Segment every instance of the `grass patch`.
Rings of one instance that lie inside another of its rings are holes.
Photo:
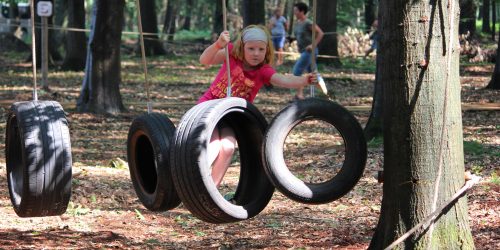
[[[379,147],[383,145],[383,137],[381,136],[377,136],[379,137],[375,137],[368,142],[367,144],[369,148],[375,148]]]

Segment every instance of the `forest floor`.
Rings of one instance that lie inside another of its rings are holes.
[[[119,115],[109,116],[79,113],[74,110],[83,76],[82,72],[61,72],[51,69],[49,76],[50,92],[39,91],[40,99],[55,99],[63,105],[70,123],[73,166],[72,196],[66,213],[60,216],[36,218],[20,218],[15,214],[10,201],[6,175],[5,148],[6,111],[14,101],[31,100],[32,76],[30,63],[26,63],[27,54],[1,51],[0,59],[0,249],[58,249],[63,248],[86,249],[159,249],[367,249],[380,215],[382,187],[375,177],[383,165],[383,146],[380,138],[369,142],[367,163],[363,177],[351,192],[336,201],[321,205],[305,205],[290,200],[277,191],[267,207],[255,218],[231,224],[210,224],[197,219],[183,206],[164,212],[151,212],[144,208],[135,194],[126,163],[126,143],[128,130],[133,119],[146,112],[146,99],[139,57],[125,57],[122,63],[122,97],[128,111]],[[477,249],[500,249],[500,110],[500,91],[482,89],[492,76],[493,64],[465,64],[461,66],[462,101],[464,108],[462,112],[466,170],[483,177],[480,183],[468,192],[469,222]],[[183,114],[192,107],[215,75],[217,67],[208,68],[200,66],[194,53],[182,53],[175,56],[150,58],[148,63],[151,85],[151,95],[154,110],[165,114],[177,125]],[[374,60],[370,59],[344,59],[344,68],[336,69],[324,66],[320,68],[333,95],[329,98],[349,108],[363,126],[367,121],[372,101]],[[292,95],[290,91],[276,88],[262,90],[254,103],[269,121],[280,110],[287,105]],[[301,166],[314,166],[317,156],[309,153],[292,160]],[[296,143],[301,148],[314,148],[316,141],[306,139]],[[230,168],[228,179],[238,178],[237,164]],[[289,60],[277,70],[289,73],[293,62]],[[306,167],[298,168],[299,175],[311,175]]]

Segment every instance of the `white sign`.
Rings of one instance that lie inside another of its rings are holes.
[[[37,15],[41,17],[48,17],[52,16],[52,11],[53,7],[52,2],[48,1],[39,1],[37,4]]]

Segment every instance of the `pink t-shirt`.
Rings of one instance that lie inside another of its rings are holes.
[[[252,103],[263,84],[269,85],[272,75],[277,72],[268,64],[265,64],[258,68],[253,70],[246,71],[242,61],[230,56],[229,59],[230,63],[231,81],[231,96],[243,98]],[[208,90],[202,95],[198,101],[200,103],[209,100],[222,98],[226,97],[227,91],[227,68],[225,60],[222,66]],[[228,50],[231,51],[233,46],[232,44],[229,44]]]

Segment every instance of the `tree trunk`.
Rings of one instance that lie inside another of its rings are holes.
[[[48,47],[49,63],[54,63],[54,61],[58,61],[62,60],[62,56],[58,51],[58,47],[57,47],[59,43],[54,41],[55,38],[53,30],[48,29],[48,40],[49,38]],[[41,27],[37,27],[35,30],[36,34],[35,33],[36,45],[36,55],[37,67],[41,67],[41,63],[42,59],[41,57],[42,51],[42,36]],[[42,24],[41,18],[37,15],[37,3],[43,0],[35,0],[35,23]],[[53,16],[49,16],[51,17],[47,17],[47,21],[49,28],[53,23]]]
[[[477,8],[475,3],[474,0],[460,0],[460,16],[459,33],[461,34],[465,34],[469,32],[471,36],[475,36],[476,30],[476,24],[475,26],[476,18],[476,10]]]
[[[223,30],[223,24],[222,1],[216,0],[214,13],[213,18],[213,23],[212,32],[213,36],[218,36]]]
[[[488,89],[496,89],[496,90],[500,89],[500,38],[498,41],[497,50],[496,61],[493,74],[491,79],[489,83],[486,87]],[[499,39],[500,37],[500,30],[499,32]]]
[[[120,63],[120,53],[121,37],[124,18],[123,12],[125,3],[125,0],[98,0],[94,2],[88,48],[84,80],[78,101],[77,108],[79,112],[104,113],[112,114],[121,112],[125,110],[122,101],[120,93],[121,74]]]
[[[265,18],[265,1],[263,0],[244,0],[243,3],[243,26],[245,27],[252,24],[259,24],[264,25],[266,21]]]
[[[163,33],[168,35],[168,41],[173,41],[176,28],[176,24],[175,20],[176,20],[177,5],[177,1],[175,0],[169,0],[167,4],[167,6],[164,23],[163,32]]]
[[[144,33],[151,33],[144,35],[144,42],[145,52],[146,56],[157,55],[165,55],[166,52],[161,43],[157,34],[158,32],[156,11],[155,0],[141,0],[140,3],[142,27]],[[140,52],[140,43],[138,43],[138,49]]]
[[[364,129],[364,133],[366,141],[369,141],[374,138],[382,135],[383,131],[383,100],[384,102],[383,93],[383,85],[378,76],[380,68],[379,64],[380,57],[376,56],[376,69],[374,87],[374,91],[372,105],[371,113],[366,125]]]
[[[492,15],[492,30],[491,32],[492,40],[495,41],[496,19],[496,1],[492,1],[491,3]]]
[[[380,17],[380,49],[377,56],[380,57],[380,81],[384,83],[384,174],[383,197],[379,221],[370,245],[369,249],[383,249],[420,222],[451,197],[464,183],[464,168],[459,69],[458,21],[459,1],[402,1],[382,0],[379,5]],[[448,209],[430,229],[418,231],[399,245],[399,249],[475,249],[468,222],[467,203],[466,198],[462,197]]]
[[[366,33],[370,32],[372,25],[375,20],[376,14],[376,8],[374,0],[365,0],[365,29]]]
[[[191,28],[191,20],[193,11],[193,6],[195,6],[194,0],[187,0],[186,3],[186,14],[183,25],[182,29],[185,30],[190,30]]]
[[[491,32],[490,23],[490,0],[483,0],[482,7],[482,32],[489,33]]]
[[[86,51],[86,38],[85,33],[82,32],[68,31],[66,38],[66,54],[62,66],[62,70],[68,70],[79,71],[85,69]],[[70,28],[85,29],[85,0],[73,0],[67,2],[68,6],[68,27]]]
[[[318,57],[318,62],[320,62],[332,64],[337,67],[341,67],[341,63],[339,59],[338,46],[338,41],[336,32],[337,30],[337,0],[318,0],[317,2],[318,6],[316,10],[317,17],[316,18],[317,24],[325,33],[324,37],[318,45],[319,54],[328,56],[329,58]],[[312,14],[312,7],[311,9],[311,16]]]

